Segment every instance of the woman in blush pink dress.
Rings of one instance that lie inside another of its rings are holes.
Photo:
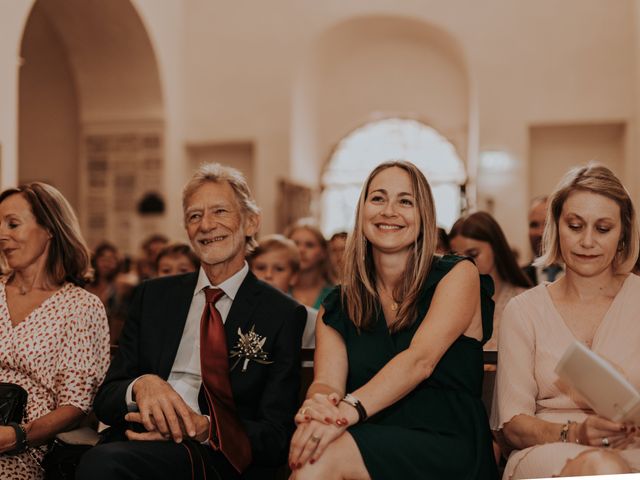
[[[46,451],[46,444],[58,433],[73,428],[90,410],[94,395],[106,372],[109,360],[109,331],[104,307],[99,298],[80,287],[89,269],[89,252],[80,234],[77,219],[68,203],[56,189],[43,183],[35,182],[18,188],[6,190],[0,194],[0,249],[11,273],[0,279],[0,381],[21,385],[28,393],[26,416],[20,425],[0,426],[0,478],[7,480],[41,479],[45,475],[40,465]]]
[[[627,192],[611,171],[601,166],[589,166],[570,170],[551,197],[543,240],[543,255],[539,261],[545,266],[560,261],[565,265],[565,275],[552,283],[541,284],[511,300],[504,310],[499,340],[500,350],[496,389],[491,424],[511,450],[504,478],[538,478],[542,477],[623,473],[640,470],[640,443],[634,426],[614,422],[596,415],[554,372],[554,368],[568,346],[577,339],[617,366],[636,387],[640,388],[640,323],[636,320],[640,307],[640,278],[630,273],[638,255],[638,231],[634,208]]]

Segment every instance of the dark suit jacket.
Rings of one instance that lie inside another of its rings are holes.
[[[265,365],[250,361],[246,372],[242,372],[242,361],[229,374],[237,411],[246,428],[252,448],[253,465],[274,466],[283,464],[286,460],[290,438],[294,429],[293,417],[299,404],[301,339],[306,320],[306,310],[294,300],[259,280],[250,271],[239,288],[225,323],[228,350],[231,351],[238,341],[238,329],[245,333],[254,325],[256,333],[267,338],[263,348],[274,363]],[[168,378],[177,352],[197,281],[197,272],[178,276],[156,279],[145,282],[138,288],[119,345],[119,349],[97,394],[94,405],[98,419],[109,425],[122,428],[127,410],[125,398],[127,386],[142,374],[155,374],[164,379]]]

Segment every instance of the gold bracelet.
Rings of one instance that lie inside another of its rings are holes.
[[[569,440],[569,432],[571,425],[577,425],[577,422],[571,420],[567,420],[567,421],[562,427],[560,434],[560,441],[566,444]],[[580,444],[578,433],[576,431],[576,435],[575,442],[578,444]]]
[[[565,444],[568,440],[568,436],[570,424],[572,424],[568,420],[562,427],[561,431],[560,432],[560,441]]]

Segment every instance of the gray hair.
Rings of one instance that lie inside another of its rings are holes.
[[[253,198],[244,176],[240,170],[217,163],[203,163],[195,172],[184,188],[182,198],[183,212],[186,211],[188,201],[197,189],[208,182],[219,183],[228,182],[234,193],[242,212],[242,216],[252,215],[256,216],[260,214],[260,210]],[[249,252],[254,249],[257,244],[256,240],[252,236],[247,238],[247,248]]]

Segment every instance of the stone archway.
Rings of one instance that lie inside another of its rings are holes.
[[[413,119],[389,118],[368,123],[351,132],[342,139],[331,156],[322,176],[321,223],[323,231],[327,237],[338,231],[351,231],[357,202],[362,185],[370,172],[380,163],[391,160],[404,160],[412,162],[425,174],[433,192],[436,210],[436,219],[439,225],[448,230],[459,216],[465,200],[460,187],[465,183],[466,175],[464,166],[453,145],[432,127]]]
[[[164,121],[162,88],[156,57],[148,34],[138,13],[129,0],[110,0],[106,2],[79,0],[37,0],[33,5],[24,30],[21,46],[22,64],[19,77],[19,133],[18,176],[20,182],[38,180],[46,181],[58,187],[78,211],[84,233],[91,244],[107,238],[126,251],[133,252],[145,230],[157,228],[159,218],[150,221],[136,214],[136,202],[149,190],[163,184],[163,143]]]
[[[419,119],[436,129],[452,143],[467,167],[470,183],[474,178],[474,156],[477,151],[477,121],[476,96],[465,55],[455,37],[437,26],[415,19],[396,16],[368,16],[351,18],[335,25],[317,37],[300,63],[293,91],[291,129],[291,170],[293,179],[311,184],[317,184],[330,153],[346,133],[358,126],[383,118],[395,117]]]

